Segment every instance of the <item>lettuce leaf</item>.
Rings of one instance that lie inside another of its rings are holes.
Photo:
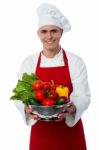
[[[15,94],[9,98],[12,100],[19,100],[26,104],[29,103],[29,100],[34,98],[35,100],[35,91],[32,87],[32,84],[37,80],[39,80],[39,78],[33,73],[30,74],[24,73],[22,77],[22,80],[18,80],[16,87],[11,91]]]
[[[30,75],[26,73],[24,73],[22,77],[22,81],[29,83],[30,85],[34,83],[32,82],[34,82],[39,79],[34,73],[30,73],[32,74]]]

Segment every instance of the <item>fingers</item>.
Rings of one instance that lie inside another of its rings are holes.
[[[60,121],[64,119],[71,114],[66,111],[65,112],[61,112],[57,114],[57,118],[59,118],[55,121]]]
[[[62,119],[64,118],[59,118],[54,121],[58,122],[64,120]]]
[[[38,120],[41,118],[36,114],[33,114],[33,110],[26,105],[25,107],[25,111],[31,119]]]
[[[25,112],[29,114],[33,112],[33,110],[27,106],[25,106]]]
[[[58,115],[56,120],[54,121],[61,121],[66,117],[63,115]]]
[[[30,119],[38,120],[41,118],[36,114],[30,114],[28,115],[32,118]]]
[[[62,121],[65,117],[66,119],[66,113],[58,113],[57,116],[58,119],[54,121]]]
[[[76,107],[72,101],[71,104],[67,107],[65,109],[66,112],[70,114],[71,114],[76,112]]]

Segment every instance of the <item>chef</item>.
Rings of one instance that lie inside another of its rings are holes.
[[[29,107],[24,105],[21,101],[15,101],[15,104],[21,113],[26,124],[31,126],[31,130],[29,150],[83,150],[87,150],[86,143],[83,126],[82,122],[81,117],[84,112],[88,107],[90,103],[90,93],[87,76],[87,72],[86,67],[82,59],[78,56],[74,54],[63,49],[60,44],[60,40],[64,32],[68,32],[71,28],[70,24],[67,18],[52,4],[47,3],[43,3],[38,7],[37,12],[39,18],[38,29],[37,33],[39,38],[42,43],[43,47],[41,51],[37,52],[32,55],[25,58],[21,66],[20,70],[18,74],[18,78],[21,79],[24,72],[31,73],[35,73],[43,81],[49,81],[53,80],[57,85],[63,85],[69,87],[69,97],[71,102],[70,106],[66,108],[65,112],[57,114],[57,119],[54,121],[44,121],[40,120],[40,116],[32,113],[32,111]]]

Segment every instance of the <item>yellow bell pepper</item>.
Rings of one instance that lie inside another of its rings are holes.
[[[67,87],[65,87],[61,85],[57,87],[56,88],[56,93],[60,96],[64,96],[68,98],[69,88]]]

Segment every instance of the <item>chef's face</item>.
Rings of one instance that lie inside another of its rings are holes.
[[[43,48],[47,50],[51,50],[52,51],[59,48],[59,42],[61,37],[63,33],[63,30],[54,25],[48,25],[41,27],[38,31],[38,35],[43,45]]]

